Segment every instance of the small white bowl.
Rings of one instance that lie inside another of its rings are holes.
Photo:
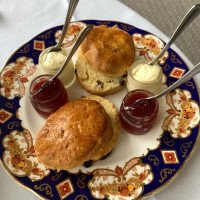
[[[62,73],[60,74],[58,78],[61,80],[65,87],[66,88],[68,88],[74,82],[76,75],[75,77],[74,65],[71,59],[69,62]],[[46,54],[51,47],[49,47],[42,51],[39,57],[39,62],[40,74],[49,74],[53,75],[56,74],[59,69],[62,65],[54,68],[53,69],[47,68],[44,64],[43,65]],[[69,52],[64,48],[62,48],[62,52],[63,50],[66,54],[66,59]]]
[[[135,79],[132,74],[133,69],[140,64],[147,64],[151,61],[149,60],[139,60],[135,62],[134,62],[130,68],[128,72],[127,81],[126,86],[128,91],[139,89],[142,89],[150,91],[151,93],[156,94],[160,93],[162,84],[162,75],[163,77],[162,69],[157,63],[153,65],[155,65],[159,66],[160,70],[160,73],[157,79],[153,81],[149,81],[141,82]]]

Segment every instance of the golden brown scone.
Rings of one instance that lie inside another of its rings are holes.
[[[91,160],[97,152],[99,152],[104,143],[108,143],[108,142],[113,136],[113,129],[110,118],[101,104],[92,100],[88,100],[81,99],[77,100],[74,100],[66,104],[57,111],[49,116],[45,124],[41,130],[38,134],[36,138],[35,146],[35,150],[38,160],[42,163],[48,168],[53,169],[64,170],[68,170],[76,167],[82,164],[86,161]],[[103,154],[100,153],[96,158],[98,159],[102,157]]]
[[[77,60],[75,65],[77,77],[78,82],[84,89],[93,94],[102,96],[114,93],[124,88],[126,80],[127,72],[131,65],[134,61],[135,57],[135,49],[133,41],[130,35],[126,32],[120,29],[112,27],[108,27],[104,25],[100,25],[93,28],[93,29],[83,42],[80,47]]]
[[[120,124],[119,119],[118,112],[113,103],[110,101],[106,99],[96,95],[89,95],[85,97],[82,97],[85,99],[94,100],[100,103],[104,108],[109,117],[110,117],[112,126],[113,128],[113,134],[112,138],[107,142],[109,143],[105,143],[102,147],[91,159],[92,160],[97,160],[99,159],[99,155],[105,155],[112,151],[117,141],[120,128]]]
[[[106,75],[110,76],[114,76],[118,77],[123,75],[129,68],[134,61],[135,57],[135,49],[133,41],[130,35],[126,32],[120,29],[103,25],[99,26],[95,26],[88,36],[86,38],[81,45],[81,51],[84,57],[91,67]]]

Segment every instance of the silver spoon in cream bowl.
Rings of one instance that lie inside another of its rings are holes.
[[[93,25],[89,24],[91,25],[87,25],[79,35],[74,45],[62,66],[61,67],[57,72],[55,75],[54,75],[48,80],[41,85],[41,87],[32,95],[36,95],[43,90],[44,87],[49,87],[47,86],[51,84],[49,83],[52,83],[54,79],[58,77],[63,71],[76,51],[83,41],[93,28]]]
[[[186,74],[173,84],[167,88],[167,89],[160,93],[160,94],[145,98],[142,98],[135,101],[135,103],[136,103],[144,101],[152,100],[158,98],[159,98],[170,92],[179,86],[183,83],[185,82],[197,74],[200,73],[200,63],[198,63],[193,69],[189,70]]]

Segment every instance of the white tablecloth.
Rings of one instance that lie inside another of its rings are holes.
[[[39,33],[47,29],[64,23],[64,21],[68,5],[67,0],[8,0],[0,0],[0,70],[2,69],[9,56],[20,46],[22,45]],[[168,41],[168,38],[150,23],[135,12],[131,10],[116,0],[80,0],[74,15],[75,20],[91,19],[108,20],[122,21],[153,33],[161,38],[165,41]],[[198,153],[200,153],[200,146],[198,146],[193,156],[184,167],[181,174],[177,178],[177,179],[161,192],[145,199],[150,200],[196,200],[200,199],[200,190],[199,185],[200,173],[199,169],[200,163],[200,159],[198,159]],[[34,200],[39,199],[39,197],[17,184],[6,172],[0,164],[0,200]],[[192,63],[183,55],[177,47],[173,45],[173,49],[185,60],[189,67],[193,67]],[[197,81],[200,87],[200,80],[199,76]]]

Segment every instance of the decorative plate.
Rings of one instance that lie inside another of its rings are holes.
[[[18,49],[8,60],[0,75],[0,138],[1,142],[0,147],[0,154],[2,163],[4,167],[15,180],[33,191],[42,198],[49,199],[64,199],[87,200],[98,199],[121,200],[138,199],[150,195],[159,191],[168,185],[179,173],[183,166],[194,150],[199,136],[199,98],[197,86],[192,79],[183,84],[178,88],[164,97],[159,99],[160,107],[158,119],[153,129],[145,135],[130,135],[121,129],[118,141],[112,153],[107,159],[95,162],[90,168],[79,167],[69,171],[54,171],[46,169],[43,165],[38,162],[34,152],[34,143],[36,135],[46,121],[39,116],[31,106],[28,96],[28,88],[31,80],[39,74],[38,61],[38,57],[42,50],[57,43],[61,34],[62,26],[58,26],[45,31],[38,35]],[[71,23],[66,35],[63,46],[68,49],[72,47],[78,35],[86,24],[105,25],[121,29],[129,33],[133,39],[136,49],[136,60],[144,58],[147,59],[152,59],[159,54],[164,45],[163,41],[154,35],[145,31],[124,23],[111,21],[105,21],[87,20],[85,21]],[[182,59],[173,50],[169,49],[159,61],[163,71],[163,89],[183,76],[188,70],[188,68]],[[82,89],[76,81],[67,91],[70,100],[78,98],[83,95],[89,94]],[[111,100],[119,110],[122,99],[127,91],[125,89],[117,93],[105,97]]]

